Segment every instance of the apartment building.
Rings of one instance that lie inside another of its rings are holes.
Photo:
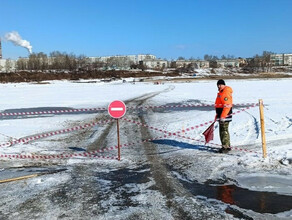
[[[286,54],[282,53],[284,54],[271,54],[270,56],[270,60],[273,66],[292,66],[292,54]]]

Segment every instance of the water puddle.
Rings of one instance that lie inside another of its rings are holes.
[[[189,181],[185,179],[179,178],[179,180],[183,185],[186,188],[194,195],[199,196],[203,196],[219,200],[227,204],[235,205],[241,208],[245,209],[252,210],[258,213],[269,213],[274,214],[287,211],[292,210],[292,196],[285,195],[281,195],[274,192],[266,192],[254,191],[236,186],[237,185],[223,185],[219,183],[213,182],[208,182],[204,184],[196,183],[198,182]]]
[[[119,206],[124,207],[135,207],[140,204],[130,198],[133,197],[141,193],[139,187],[136,185],[148,183],[150,180],[151,182],[150,175],[151,177],[150,168],[148,165],[143,165],[145,166],[134,169],[125,168],[108,172],[99,172],[95,174],[95,176],[99,182],[104,182],[108,184],[110,188],[109,187],[110,194],[115,193],[114,194],[118,195],[119,202]]]
[[[215,199],[223,202],[232,205],[259,213],[266,213],[275,214],[287,211],[292,210],[292,196],[286,195],[282,195],[272,192],[255,191],[239,187],[235,185],[224,185],[224,183],[209,181],[203,184],[183,178],[178,172],[174,171],[172,173],[180,182],[188,190],[195,196],[205,197],[211,199]],[[139,184],[145,184],[151,181],[151,173],[149,165],[143,165],[145,166],[134,169],[125,168],[108,172],[99,172],[95,174],[98,181],[106,182],[109,186],[109,190],[119,195],[121,202],[120,206],[136,206],[140,205],[136,201],[132,201],[130,198],[140,194]],[[233,216],[247,219],[251,219],[239,211],[229,206],[225,211]],[[148,188],[153,190],[157,190],[155,185]],[[172,167],[170,170],[174,170]]]
[[[243,188],[251,189],[256,191],[275,192],[284,195],[292,196],[292,175],[281,175],[277,174],[259,173],[241,173],[237,175],[236,180],[237,185],[241,186]]]

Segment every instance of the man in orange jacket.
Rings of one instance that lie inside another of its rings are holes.
[[[222,148],[218,151],[221,153],[226,153],[231,150],[230,145],[230,137],[228,129],[229,123],[232,119],[232,104],[233,106],[232,93],[233,91],[231,87],[225,85],[225,81],[223,79],[219,79],[217,83],[218,91],[217,97],[215,103],[216,114],[216,118],[219,122],[219,129],[220,139],[222,144]]]

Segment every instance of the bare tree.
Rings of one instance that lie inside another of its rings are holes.
[[[177,68],[177,66],[176,61],[171,61],[170,66],[170,68]]]
[[[57,51],[54,51],[50,53],[50,60],[51,64],[50,65],[50,69],[54,70],[59,71],[62,69],[63,65],[62,56],[63,56],[61,52]]]
[[[8,58],[5,62],[5,68],[6,72],[11,72],[12,68],[12,61],[9,59]]]
[[[77,58],[77,68],[80,69],[84,70],[87,66],[87,64],[90,62],[86,59],[88,58],[84,55],[79,55]]]
[[[118,57],[109,57],[111,58],[107,59],[107,62],[106,63],[107,67],[116,68],[128,68],[132,66],[133,67],[134,62],[128,57],[124,56],[120,56]]]
[[[39,70],[40,70],[44,71],[48,69],[49,64],[48,62],[48,58],[46,54],[42,52],[41,52],[37,54],[37,58],[39,59],[39,63],[40,67],[39,65]]]
[[[204,54],[204,60],[208,61],[212,61],[220,59],[216,56],[206,54],[205,56]]]
[[[269,51],[263,51],[262,56],[263,63],[263,67],[262,67],[264,72],[270,72],[271,70],[271,65],[272,67],[271,60],[271,55],[274,54],[273,52]]]
[[[16,63],[16,69],[19,70],[27,70],[28,68],[28,60],[23,58],[19,58]]]
[[[41,64],[40,59],[39,61],[37,54],[35,53],[33,53],[29,55],[28,64],[28,69],[31,70],[40,70]]]

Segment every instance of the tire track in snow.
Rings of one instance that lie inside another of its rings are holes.
[[[166,203],[167,207],[171,210],[171,214],[174,219],[198,219],[198,217],[207,219],[215,216],[211,213],[205,213],[201,211],[203,207],[199,204],[193,201],[194,196],[180,183],[178,179],[173,176],[167,166],[166,162],[163,158],[159,156],[159,152],[157,150],[157,145],[151,142],[144,142],[143,146],[147,159],[150,164],[150,169],[156,185],[155,185],[161,193],[161,194],[165,196],[167,200]],[[164,92],[168,92],[170,90],[165,90],[165,91],[142,97],[138,100],[133,100],[138,106],[143,104],[149,99]],[[148,128],[144,127],[140,127],[140,131],[143,139],[152,138],[151,133]],[[145,119],[143,115],[139,115],[139,119],[141,123],[146,124]],[[193,209],[192,212],[185,210],[185,206],[191,205]],[[179,203],[176,199],[177,197],[184,198],[184,204]],[[221,217],[217,216],[218,220]]]

